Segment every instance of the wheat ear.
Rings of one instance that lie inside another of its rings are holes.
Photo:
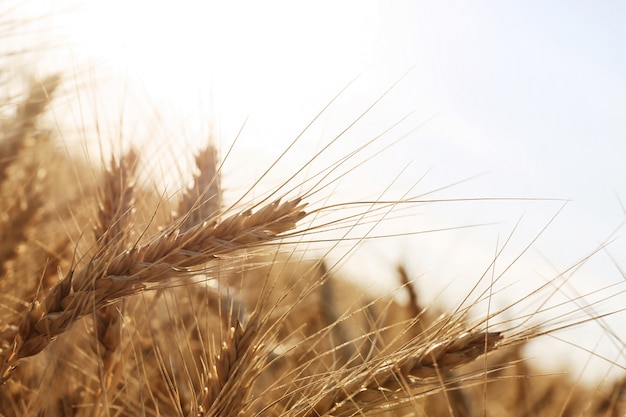
[[[181,230],[185,231],[207,219],[213,219],[221,212],[221,192],[220,175],[216,148],[211,143],[207,147],[202,150],[196,155],[195,162],[198,169],[198,174],[194,176],[194,180],[192,186],[185,191],[180,201],[177,213],[182,219]]]
[[[340,408],[346,405],[362,407],[371,402],[382,399],[411,385],[416,385],[426,379],[432,379],[473,361],[478,357],[495,349],[502,338],[501,333],[480,331],[478,332],[465,332],[448,337],[441,335],[436,338],[436,342],[415,348],[408,348],[389,355],[378,361],[372,361],[365,366],[340,371],[340,375],[347,375],[337,380],[330,387],[322,388],[319,396],[313,397],[314,403],[303,407],[301,412],[296,412],[292,415],[315,416],[338,414]]]
[[[409,299],[408,301],[407,308],[409,311],[410,316],[416,318],[422,316],[424,309],[419,304],[417,292],[413,283],[409,278],[408,274],[404,266],[398,264],[397,270],[400,280],[401,285],[405,288]]]
[[[239,415],[245,407],[244,401],[254,381],[261,371],[266,355],[259,354],[258,349],[260,347],[258,339],[260,322],[257,314],[253,313],[244,328],[238,320],[229,330],[218,354],[214,359],[210,359],[204,386],[200,396],[199,415],[207,416]]]
[[[281,237],[286,232],[292,229],[306,214],[303,209],[306,204],[299,199],[283,202],[277,201],[269,204],[254,212],[247,210],[227,218],[221,222],[204,223],[194,227],[183,233],[175,231],[161,234],[144,245],[137,245],[130,249],[115,254],[99,251],[82,269],[70,271],[65,278],[52,288],[41,302],[37,300],[31,303],[19,326],[17,333],[9,349],[0,359],[0,384],[6,380],[19,359],[37,354],[47,346],[54,338],[68,329],[80,318],[117,300],[140,292],[146,289],[148,283],[162,282],[173,274],[179,276],[188,268],[208,262],[219,256],[241,249],[260,246]]]
[[[113,248],[116,253],[126,248],[132,227],[132,216],[134,209],[134,191],[135,183],[134,179],[138,156],[132,149],[118,161],[113,157],[109,168],[104,173],[104,179],[99,200],[98,220],[95,232],[97,245],[103,250],[109,250]],[[115,383],[113,376],[119,374],[113,371],[120,363],[115,356],[120,343],[123,308],[123,304],[118,301],[94,312],[94,325],[97,344],[95,348],[101,359],[100,366],[102,390],[108,395]]]
[[[0,203],[0,209],[5,212],[0,216],[0,278],[6,273],[5,263],[15,256],[18,245],[26,240],[25,230],[41,206],[42,201],[38,184],[37,171],[39,167],[30,162],[24,169],[21,187],[16,194],[7,183],[9,179],[9,167],[18,159],[21,152],[32,135],[38,118],[45,111],[53,93],[59,84],[59,76],[51,76],[39,82],[31,82],[27,97],[16,107],[16,115],[7,122],[0,125],[0,192],[4,192],[2,196],[2,202],[10,201],[14,204],[7,205]]]

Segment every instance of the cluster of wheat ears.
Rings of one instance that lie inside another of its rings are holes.
[[[367,212],[325,222],[316,220],[328,207],[307,208],[315,187],[294,196],[281,188],[255,204],[222,204],[221,165],[213,143],[197,154],[194,181],[173,201],[136,182],[140,152],[132,150],[109,159],[101,173],[67,157],[54,143],[58,135],[41,121],[62,80],[54,76],[35,80],[21,93],[3,96],[0,147],[0,416],[348,416],[357,415],[450,416],[620,416],[626,413],[623,381],[590,389],[565,375],[544,375],[530,367],[520,352],[528,341],[558,329],[532,324],[521,325],[503,319],[506,308],[491,312],[476,320],[471,306],[490,297],[488,291],[452,311],[439,311],[436,305],[422,305],[410,276],[401,265],[397,271],[399,289],[410,301],[401,303],[394,294],[352,296],[358,290],[335,275],[335,268],[324,259],[309,258],[293,242],[304,241],[319,229],[359,222]],[[394,204],[378,202],[389,209]]]

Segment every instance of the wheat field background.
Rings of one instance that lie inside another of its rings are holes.
[[[81,7],[52,2],[51,12],[40,12],[38,2],[1,4],[0,39],[5,40],[0,61],[0,206],[0,415],[5,416],[619,416],[625,415],[623,339],[619,327],[623,276],[611,242],[620,228],[567,265],[532,273],[533,252],[568,209],[566,198],[530,195],[467,195],[474,172],[456,172],[432,181],[427,168],[414,169],[387,158],[388,149],[401,149],[425,128],[433,114],[398,108],[392,97],[405,93],[407,75],[393,74],[393,81],[370,97],[364,91],[369,72],[313,98],[299,117],[284,114],[286,140],[274,142],[252,116],[231,145],[228,122],[221,126],[214,109],[198,132],[195,119],[181,117],[174,134],[161,100],[172,87],[164,86],[161,98],[142,93],[126,78],[117,78],[104,61],[81,61],[55,37],[54,15],[69,19]],[[516,219],[495,233],[486,207],[526,209],[548,205],[550,215]],[[619,279],[585,286],[578,283],[587,266],[601,258]],[[465,272],[451,281],[446,270],[420,271],[412,262],[427,264],[435,257]],[[465,240],[467,230],[490,235],[495,241],[488,256]],[[409,238],[421,239],[424,250],[407,247],[410,257],[390,257]],[[454,250],[440,243],[439,234],[458,240]],[[442,221],[442,212],[459,216],[456,222]],[[123,22],[141,25],[131,12]],[[356,110],[345,110],[351,101],[362,102]],[[241,146],[247,139],[256,142],[256,148]],[[355,188],[354,177],[368,185]],[[52,56],[69,58],[59,64]]]

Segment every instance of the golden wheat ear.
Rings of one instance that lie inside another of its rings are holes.
[[[117,252],[126,250],[130,245],[130,240],[133,230],[133,219],[135,199],[134,195],[136,170],[138,161],[138,153],[132,148],[118,160],[112,158],[110,165],[104,172],[100,193],[95,231],[96,249],[98,253],[105,254],[110,251]],[[122,322],[125,315],[123,300],[119,300],[106,305],[100,309],[94,309],[93,315],[95,339],[93,347],[100,360],[99,370],[101,387],[96,391],[96,395],[104,394],[108,396],[107,402],[111,400],[121,372],[115,370],[121,366],[118,349],[121,342]]]
[[[196,155],[195,160],[198,172],[194,177],[192,185],[186,189],[179,203],[175,218],[178,218],[182,220],[180,227],[181,231],[185,231],[207,220],[216,219],[222,209],[222,196],[220,167],[218,161],[217,150],[214,145],[210,143]]]
[[[218,354],[214,358],[209,358],[208,367],[199,399],[198,413],[203,416],[241,415],[248,406],[246,403],[251,389],[256,379],[260,374],[269,357],[262,343],[263,338],[267,341],[267,333],[261,334],[263,325],[261,318],[253,312],[244,326],[239,321],[229,330]]]
[[[498,344],[503,338],[500,333],[483,331],[467,332],[457,330],[448,336],[442,334],[433,339],[422,338],[403,348],[370,360],[361,365],[333,371],[317,381],[312,377],[307,390],[308,395],[295,403],[289,415],[298,416],[342,415],[356,415],[366,410],[372,412],[388,409],[411,397],[411,393],[417,393],[421,389],[437,389],[440,384],[447,385],[453,378],[450,371],[472,362],[477,358],[498,348]]]
[[[257,211],[246,210],[231,216],[220,222],[202,223],[182,233],[173,231],[160,234],[143,245],[138,244],[127,250],[97,252],[85,266],[78,270],[71,270],[68,275],[49,291],[43,300],[31,303],[7,352],[2,355],[0,381],[6,381],[19,359],[36,355],[60,334],[66,332],[77,320],[118,300],[145,290],[147,284],[161,282],[173,276],[181,276],[188,269],[214,260],[218,257],[237,251],[261,246],[272,242],[294,228],[305,215],[303,203],[298,199],[285,202],[277,201],[266,205]]]

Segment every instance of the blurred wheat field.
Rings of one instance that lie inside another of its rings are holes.
[[[255,191],[256,182],[234,189],[226,199],[223,167],[229,151],[218,148],[214,136],[195,155],[188,182],[177,193],[167,194],[145,178],[155,174],[152,152],[130,145],[110,150],[104,142],[101,166],[86,162],[69,153],[66,138],[93,133],[59,131],[52,103],[75,98],[62,87],[77,81],[56,73],[28,76],[28,61],[15,61],[9,53],[0,62],[1,91],[0,174],[0,415],[5,416],[468,416],[621,416],[626,414],[623,377],[587,384],[574,374],[547,372],[531,364],[523,354],[528,342],[541,342],[587,322],[597,323],[617,344],[621,340],[603,320],[616,312],[603,304],[620,290],[608,286],[590,306],[573,297],[554,308],[550,303],[569,277],[563,272],[503,305],[496,303],[501,277],[511,272],[507,266],[501,273],[486,264],[484,276],[471,277],[474,288],[456,305],[424,301],[420,289],[436,276],[413,277],[404,265],[394,266],[395,290],[386,294],[365,290],[340,271],[342,260],[330,255],[337,244],[354,250],[372,227],[396,215],[408,217],[406,207],[429,205],[429,194],[412,195],[412,189],[390,200],[384,190],[372,190],[377,199],[329,203],[334,184],[359,164],[351,152],[330,162],[314,153],[310,160],[322,164],[301,177],[290,177],[269,190]],[[91,140],[115,142],[102,131]],[[620,371],[619,360],[601,357]],[[345,238],[326,238],[328,232],[338,232]]]

